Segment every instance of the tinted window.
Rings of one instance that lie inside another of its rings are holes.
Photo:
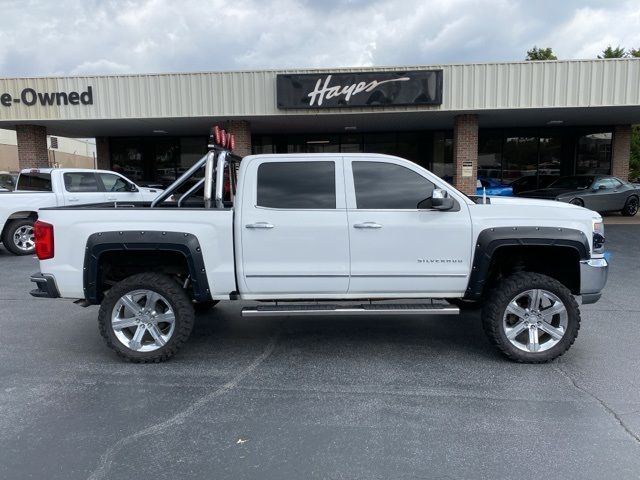
[[[614,189],[620,186],[622,184],[616,180],[612,178],[603,178],[598,180],[594,183],[594,189],[597,189],[603,186],[607,189]]]
[[[562,188],[578,190],[587,189],[591,186],[595,177],[588,176],[573,176],[569,177],[563,177],[550,184],[548,188]]]
[[[100,177],[107,192],[128,192],[128,183],[121,177],[117,175],[104,173],[99,173]]]
[[[407,168],[395,164],[376,162],[357,162],[352,162],[357,206],[358,209],[417,209],[419,203],[431,198],[434,187],[432,183],[417,173]],[[422,204],[420,208],[429,208],[428,202]]]
[[[95,174],[90,172],[73,172],[71,173],[65,173],[63,176],[65,188],[68,192],[100,192]]]
[[[258,206],[273,208],[292,209],[336,209],[335,172],[335,162],[308,162],[290,162],[264,163],[258,167],[257,202]]]
[[[51,176],[49,173],[37,173],[31,172],[29,173],[21,173],[18,180],[17,190],[40,191],[52,191]]]

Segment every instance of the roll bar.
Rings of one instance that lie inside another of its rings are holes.
[[[168,198],[196,174],[200,170],[204,167],[205,171],[204,178],[199,179],[188,191],[181,195],[178,201],[178,207],[182,206],[184,202],[204,185],[204,202],[205,208],[212,208],[212,198],[215,202],[215,208],[224,208],[223,198],[224,192],[224,170],[231,163],[239,163],[242,158],[226,150],[216,146],[210,146],[211,150],[178,178],[151,203],[151,208],[155,208]],[[214,179],[214,174],[216,175],[215,180],[215,196],[213,191]]]

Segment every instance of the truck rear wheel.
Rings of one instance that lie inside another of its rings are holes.
[[[570,291],[557,280],[541,274],[526,272],[521,272],[510,276],[500,282],[492,292],[484,306],[482,318],[484,330],[492,343],[507,357],[512,360],[525,363],[541,363],[551,361],[566,352],[576,339],[580,325],[580,314],[578,305]]]
[[[194,322],[194,310],[191,301],[185,291],[170,276],[154,273],[143,273],[129,277],[113,286],[106,295],[101,305],[98,318],[100,331],[108,346],[119,355],[129,361],[139,363],[161,362],[173,356],[187,340],[192,330]]]
[[[5,228],[2,237],[3,244],[7,250],[16,255],[31,255],[35,253],[34,220],[26,218],[10,221]]]

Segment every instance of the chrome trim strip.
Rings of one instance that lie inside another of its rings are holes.
[[[396,275],[390,274],[352,274],[351,277],[356,278],[428,278],[447,277],[458,278],[467,277],[467,274],[400,274]]]
[[[244,277],[251,278],[345,278],[350,276],[347,274],[296,274],[294,275],[280,274],[264,275],[258,274],[249,274]]]
[[[434,278],[445,277],[458,278],[467,277],[467,274],[407,274],[409,275],[401,274],[397,275],[387,274],[359,274],[355,275],[343,274],[294,274],[290,275],[284,274],[248,274],[244,277],[251,278],[312,278],[316,277],[323,278],[343,277],[364,278]]]

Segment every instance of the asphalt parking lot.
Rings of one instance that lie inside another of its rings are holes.
[[[574,346],[561,360],[545,365],[517,365],[504,360],[489,345],[480,328],[478,314],[424,319],[408,317],[242,319],[239,305],[221,305],[210,314],[200,317],[188,345],[170,362],[157,365],[127,365],[105,347],[98,332],[95,307],[84,309],[68,301],[32,299],[28,277],[38,267],[34,258],[16,257],[0,250],[0,479],[67,479],[104,478],[284,479],[309,478],[355,479],[420,478],[640,478],[640,225],[608,225],[608,246],[613,254],[609,282],[600,303],[583,307],[582,329]]]

